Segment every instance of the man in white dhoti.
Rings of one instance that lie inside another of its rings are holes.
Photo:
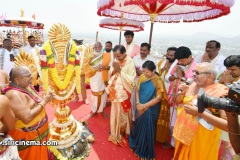
[[[94,58],[92,61],[90,65],[95,69],[95,73],[90,79],[90,85],[92,93],[92,101],[93,99],[92,108],[92,113],[90,114],[90,118],[96,114],[98,112],[102,113],[102,115],[106,118],[108,118],[108,115],[103,111],[106,105],[107,97],[107,95],[105,91],[106,85],[105,85],[108,80],[108,71],[110,68],[109,63],[110,65],[111,58],[111,54],[108,52],[106,52],[102,53],[102,45],[100,42],[96,42],[94,46]]]

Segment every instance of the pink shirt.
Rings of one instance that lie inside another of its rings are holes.
[[[139,46],[136,44],[135,43],[133,47],[132,48],[132,52],[131,50],[130,54],[127,54],[132,58],[135,57],[135,56],[140,54],[140,46]],[[128,47],[129,46],[125,45],[127,51],[128,48]],[[128,51],[126,52],[128,53]]]

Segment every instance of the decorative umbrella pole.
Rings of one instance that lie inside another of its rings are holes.
[[[149,41],[150,46],[151,45],[152,39],[152,35],[154,22],[156,18],[157,14],[150,14],[151,24],[150,32]]]
[[[121,45],[121,41],[122,29],[124,27],[121,27],[123,26],[119,27],[120,32],[119,35],[119,45]]]
[[[23,39],[23,43],[25,47],[26,43],[26,35],[27,37],[25,29],[25,25],[22,25]],[[25,10],[21,9],[21,13],[20,17],[24,17],[24,11]]]
[[[96,33],[96,43],[98,40],[98,30]]]

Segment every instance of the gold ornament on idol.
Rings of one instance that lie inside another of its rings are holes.
[[[62,24],[54,24],[50,30],[48,35],[49,39],[44,45],[42,50],[40,52],[40,59],[43,83],[43,88],[45,92],[48,92],[49,88],[55,92],[56,94],[55,98],[52,102],[53,105],[57,105],[59,104],[61,108],[73,98],[73,92],[76,87],[77,92],[80,93],[80,54],[75,43],[71,40],[71,36],[70,32],[66,26]]]
[[[18,55],[15,59],[14,62],[15,66],[27,66],[30,70],[32,74],[32,84],[33,86],[37,85],[41,85],[42,83],[41,79],[40,78],[39,76],[38,78],[38,72],[39,72],[37,68],[39,68],[36,66],[39,66],[39,59],[37,53],[38,52],[32,52],[34,53],[30,54],[26,52],[22,49],[20,49],[20,53]]]

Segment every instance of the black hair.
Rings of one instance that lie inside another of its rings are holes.
[[[14,78],[13,79],[12,72],[13,68],[12,68],[9,73],[9,81],[12,82],[13,82]]]
[[[151,45],[147,43],[143,43],[142,42],[141,47],[145,47],[145,45],[148,49],[149,51],[151,49]]]
[[[166,50],[169,51],[175,51],[176,53],[177,49],[176,47],[170,47]]]
[[[128,35],[132,35],[130,36],[134,37],[134,33],[131,31],[129,30],[124,32],[124,36]]]
[[[231,55],[227,57],[224,61],[224,66],[227,67],[238,66],[236,67],[240,68],[240,55]]]
[[[28,35],[28,40],[33,39],[31,38],[36,38],[34,36],[30,35],[29,37]]]
[[[80,44],[78,45],[82,45],[83,44],[83,40],[78,40],[76,41]]]
[[[211,40],[206,43],[213,42],[216,44],[216,48],[220,48],[221,46],[220,42],[219,42],[215,40]]]
[[[121,45],[116,45],[113,50],[113,52],[117,52],[115,51],[119,50],[121,54],[124,54],[126,51],[125,47]]]
[[[111,41],[107,41],[105,44],[109,43],[110,44],[112,45],[112,42]]]
[[[147,61],[143,63],[142,68],[144,68],[148,69],[148,70],[153,72],[155,69],[155,74],[159,76],[159,75],[156,71],[156,66],[153,61],[147,60]]]
[[[175,59],[179,59],[190,58],[188,57],[192,55],[191,51],[188,47],[182,46],[178,48],[174,56],[175,56]]]
[[[9,41],[12,42],[12,40],[8,38],[7,38],[3,40],[3,44],[5,41]]]

